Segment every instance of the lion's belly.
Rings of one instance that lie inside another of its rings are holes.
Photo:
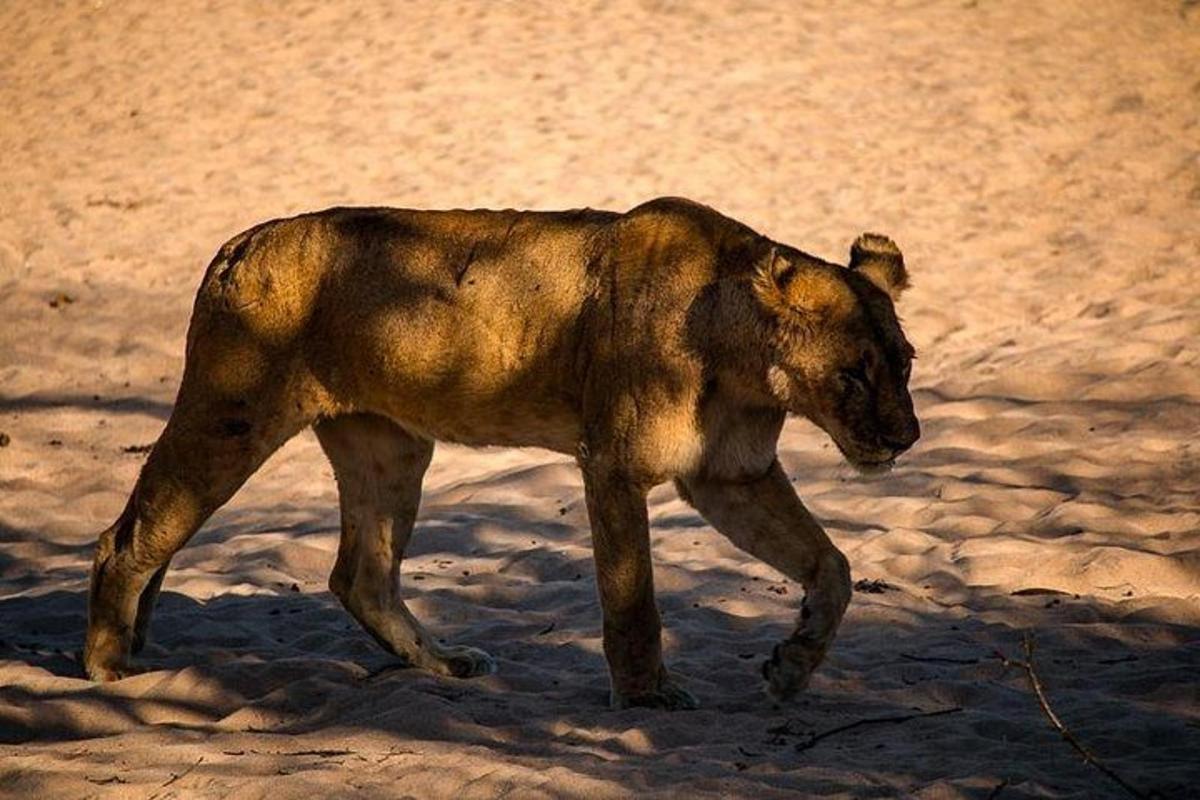
[[[489,391],[472,381],[450,381],[423,389],[414,388],[409,381],[396,381],[386,386],[369,409],[387,415],[413,431],[437,440],[475,446],[536,446],[566,453],[574,453],[580,436],[579,414],[568,399],[556,396],[539,386],[515,386]]]
[[[577,415],[564,406],[550,403],[515,402],[504,399],[497,403],[480,404],[476,409],[469,404],[459,404],[454,414],[437,413],[436,401],[414,410],[413,404],[396,405],[395,412],[398,417],[433,439],[473,446],[541,447],[563,453],[574,454],[580,437],[580,428]]]

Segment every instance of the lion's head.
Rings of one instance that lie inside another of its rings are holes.
[[[755,290],[770,319],[770,354],[767,379],[772,395],[791,412],[805,416],[827,432],[850,463],[864,473],[888,469],[898,455],[912,447],[920,435],[908,384],[914,352],[904,335],[892,304],[909,283],[901,252],[888,237],[864,233],[851,246],[849,268],[830,264],[789,248],[776,246],[759,266]]]

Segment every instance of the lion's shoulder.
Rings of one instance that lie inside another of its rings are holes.
[[[653,225],[696,235],[709,234],[717,231],[731,229],[748,229],[742,224],[706,205],[690,199],[676,196],[663,196],[640,204],[632,208],[623,215],[625,220],[642,225]]]
[[[625,212],[616,222],[617,241],[627,257],[654,254],[705,262],[713,277],[731,270],[740,272],[771,245],[767,239],[746,225],[699,202],[682,197],[664,196],[642,203]]]

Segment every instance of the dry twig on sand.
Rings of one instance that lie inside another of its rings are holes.
[[[922,656],[905,652],[901,652],[900,657],[905,660],[914,662],[925,663],[951,664],[956,665],[969,665],[978,664],[981,659],[975,658],[960,658],[929,656]]]
[[[178,774],[173,773],[170,778],[161,785],[160,788],[168,786],[182,778],[190,773],[204,761],[204,757],[202,755],[196,762]]]
[[[1101,761],[1063,724],[1051,707],[1047,698],[1033,662],[1034,639],[1027,631],[1023,637],[1024,661],[1011,659],[1001,652],[996,650],[996,655],[1005,667],[1017,667],[1024,672],[1043,712],[1051,724],[1059,733],[1083,758],[1086,763],[1090,764],[1119,785],[1132,796],[1144,800],[1161,796],[1157,793],[1145,794],[1131,785]]]
[[[169,786],[189,774],[205,760],[203,755],[197,761],[179,773],[173,773],[165,782],[160,785],[159,790]],[[157,791],[150,796],[150,800],[155,800],[163,794],[161,791]]]
[[[804,738],[793,746],[797,752],[803,751],[813,747],[823,739],[863,726],[877,724],[896,724],[915,719],[945,715],[961,712],[962,707],[952,707],[931,711],[900,715],[893,715],[861,719],[817,733],[807,732],[796,732],[791,729],[791,722],[769,729],[768,732],[777,736],[784,735],[796,735]]]

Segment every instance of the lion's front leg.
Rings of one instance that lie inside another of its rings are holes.
[[[587,504],[592,532],[597,584],[603,611],[603,642],[611,678],[611,701],[614,708],[645,706],[673,709],[697,708],[697,702],[688,692],[673,682],[663,664],[661,650],[661,624],[655,601],[645,491],[617,471],[588,465],[583,469]]]
[[[804,688],[813,670],[820,664],[834,637],[852,595],[848,562],[799,499],[777,459],[763,477],[747,482],[720,481],[709,478],[689,478],[676,481],[681,496],[695,507],[714,527],[738,546],[804,586],[806,595],[794,633],[776,647],[763,668],[770,694],[777,699],[788,698]]]

